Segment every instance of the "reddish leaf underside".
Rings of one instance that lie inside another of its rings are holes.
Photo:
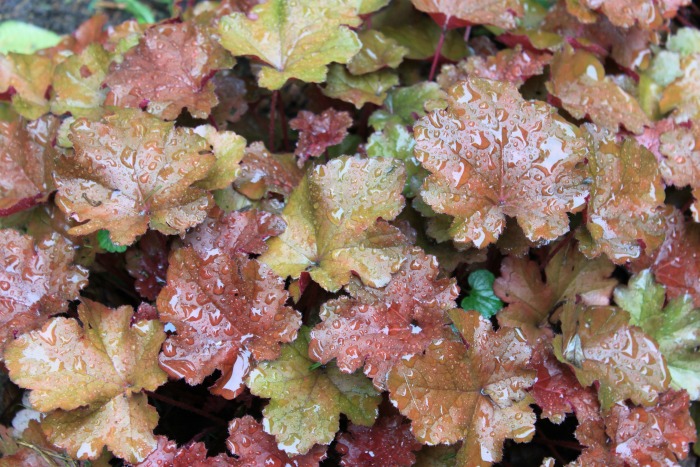
[[[410,429],[410,423],[406,423],[400,415],[381,417],[371,428],[358,425],[350,425],[347,431],[338,435],[336,449],[342,456],[341,465],[345,467],[363,466],[368,467],[401,466],[410,467],[417,461],[413,452],[420,449],[421,445],[412,435]]]

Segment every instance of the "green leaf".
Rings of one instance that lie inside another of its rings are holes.
[[[379,131],[391,123],[406,125],[412,125],[416,119],[425,116],[427,112],[440,108],[444,108],[447,104],[447,95],[436,82],[422,82],[413,86],[397,88],[390,91],[385,99],[383,108],[374,112],[369,119],[369,124]]]
[[[461,307],[466,310],[476,310],[484,317],[489,319],[502,309],[504,304],[494,293],[493,288],[495,277],[489,270],[481,269],[471,273],[468,278],[468,282],[471,288],[469,295],[462,300]]]
[[[685,27],[679,29],[676,33],[669,37],[667,44],[667,49],[671,51],[679,53],[681,56],[685,56],[700,52],[700,32],[698,29]]]
[[[378,405],[382,397],[374,388],[371,381],[360,372],[349,374],[342,373],[333,361],[323,367],[313,368],[316,363],[308,357],[309,328],[302,328],[296,341],[282,347],[280,358],[274,361],[260,363],[249,375],[247,384],[254,395],[271,399],[263,411],[265,431],[276,436],[279,448],[290,454],[305,454],[316,444],[330,444],[339,428],[340,413],[345,414],[354,424],[371,426],[378,415]]]
[[[381,131],[375,132],[370,136],[366,147],[367,155],[372,158],[379,157],[389,157],[403,161],[407,175],[406,183],[403,192],[406,197],[415,197],[419,192],[424,179],[429,174],[416,159],[414,155],[415,140],[412,133],[407,130],[405,125],[395,124],[389,124]]]
[[[374,30],[364,30],[359,33],[359,37],[362,43],[362,49],[352,59],[347,65],[350,72],[355,75],[359,75],[377,71],[385,67],[394,68],[398,67],[403,60],[404,56],[408,53],[408,49],[398,44],[398,42],[385,36],[381,32]]]
[[[219,29],[222,45],[235,55],[255,56],[265,63],[258,76],[259,85],[271,90],[280,89],[290,77],[306,82],[320,83],[326,80],[327,65],[332,62],[347,63],[362,47],[357,35],[347,26],[359,26],[358,3],[352,0],[328,0],[320,3],[314,0],[270,0],[254,7],[248,15],[237,12],[222,18]]]
[[[696,349],[700,344],[700,308],[694,308],[692,299],[688,294],[671,300],[664,308],[666,294],[664,286],[656,283],[650,270],[645,269],[631,279],[628,286],[620,286],[614,291],[615,302],[630,314],[630,323],[640,327],[643,331],[656,340],[667,363],[674,387],[687,390],[692,400],[700,399],[700,353]]]
[[[388,70],[383,70],[358,76],[355,76],[349,73],[346,68],[337,64],[333,64],[330,68],[327,81],[327,85],[322,90],[323,94],[330,97],[335,98],[354,104],[356,108],[360,108],[368,102],[378,105],[382,104],[387,96],[388,91],[399,83],[399,79],[395,72]]]
[[[101,248],[111,253],[121,253],[126,252],[127,246],[115,245],[111,239],[110,234],[108,230],[103,229],[98,231],[97,236],[98,243]]]
[[[0,53],[5,54],[12,52],[24,54],[30,54],[38,50],[54,46],[60,42],[61,36],[52,31],[19,21],[5,21],[0,24]]]

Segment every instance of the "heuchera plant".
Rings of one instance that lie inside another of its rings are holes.
[[[56,46],[30,55],[0,54],[0,465],[271,466],[465,466],[505,465],[642,466],[693,463],[700,384],[700,54],[699,11],[686,0],[225,0],[198,3],[157,24],[124,23],[107,27],[103,16],[94,17]]]

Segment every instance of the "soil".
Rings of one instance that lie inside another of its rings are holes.
[[[118,1],[108,0],[0,0],[0,21],[11,20],[18,20],[33,24],[53,31],[59,34],[67,34],[72,32],[83,22],[99,12],[105,13],[108,17],[108,24],[117,24],[133,18],[129,13],[118,7]],[[167,7],[164,3],[153,0],[140,0],[144,4],[150,6],[154,12],[157,20],[163,19],[169,16]],[[91,7],[91,3],[95,3],[95,8]]]

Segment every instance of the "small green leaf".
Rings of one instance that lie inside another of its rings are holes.
[[[493,287],[495,277],[489,270],[476,270],[469,275],[468,282],[471,288],[469,295],[462,300],[461,307],[466,310],[476,310],[484,317],[488,319],[492,317],[503,308],[503,302],[494,294]]]
[[[26,54],[30,54],[38,50],[54,46],[61,40],[61,36],[49,30],[45,29],[26,23],[18,21],[5,21],[0,24],[0,53],[6,54],[12,52]]]
[[[100,247],[105,250],[111,253],[121,253],[126,252],[127,246],[123,246],[114,244],[110,237],[110,234],[108,230],[103,229],[98,231],[97,236],[98,242]]]

